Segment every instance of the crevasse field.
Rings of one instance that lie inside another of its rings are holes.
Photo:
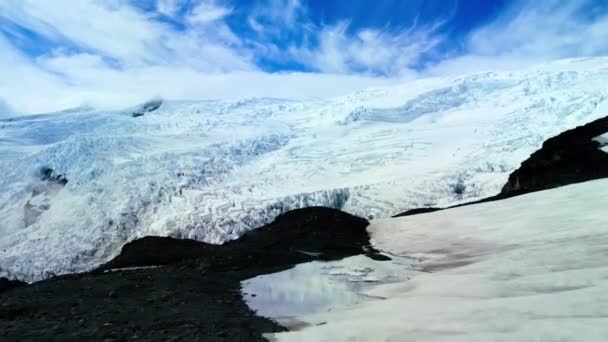
[[[387,88],[369,89],[338,98],[301,101],[262,98],[238,101],[164,102],[159,109],[136,118],[130,115],[135,108],[112,112],[82,108],[47,114],[0,118],[0,275],[34,280],[57,274],[87,270],[115,256],[125,242],[147,235],[187,237],[217,243],[236,238],[243,232],[265,224],[284,211],[305,206],[320,205],[333,207],[368,218],[383,218],[414,207],[451,204],[481,198],[498,192],[510,173],[546,139],[565,130],[608,114],[608,58],[563,60],[519,71],[483,73],[459,77],[422,79]],[[45,167],[68,178],[64,188],[40,179]],[[35,206],[40,211],[36,216],[28,215],[27,206]]]

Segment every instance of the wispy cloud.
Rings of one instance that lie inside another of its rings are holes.
[[[9,105],[2,105],[4,112],[13,111],[36,112],[54,110],[86,103],[109,107],[126,106],[153,96],[181,99],[198,99],[259,96],[292,97],[331,96],[364,87],[394,82],[398,79],[514,67],[556,58],[608,54],[608,6],[588,0],[572,1],[515,2],[492,21],[471,31],[455,49],[449,35],[449,14],[438,17],[436,21],[402,27],[354,27],[348,17],[330,24],[312,20],[307,3],[300,0],[266,0],[251,8],[241,19],[252,34],[246,35],[230,26],[230,21],[239,11],[237,4],[228,0],[156,0],[151,9],[143,10],[127,0],[55,0],[3,0],[0,4],[0,95]],[[260,61],[299,65],[306,73],[286,70],[268,73]],[[36,53],[24,52],[24,46],[35,47],[37,42],[42,42]]]
[[[491,24],[478,30],[472,34],[470,41],[470,47],[473,52],[483,55],[512,55],[526,57],[546,57],[557,58],[608,53],[608,13],[594,16],[591,12],[594,10],[592,1],[569,1],[547,0],[542,2],[520,1],[508,11]]]
[[[186,4],[186,0],[157,0],[156,7],[157,11],[162,14],[167,16],[172,17],[176,16],[182,7]]]
[[[252,28],[258,32],[271,33],[279,33],[285,29],[292,30],[308,21],[307,14],[307,8],[303,5],[301,0],[269,0],[265,1],[260,1],[252,10],[248,17],[248,21]]]
[[[211,22],[220,20],[229,15],[232,9],[221,5],[211,1],[202,1],[194,7],[186,18],[189,23],[194,25],[201,24],[205,24]]]
[[[449,74],[488,69],[500,69],[517,67],[554,59],[603,55],[608,54],[608,3],[597,2],[588,0],[570,1],[549,0],[540,2],[534,2],[521,0],[515,2],[493,21],[471,32],[466,42],[466,53],[452,58],[447,58],[427,70],[434,74]]]
[[[401,76],[405,73],[411,73],[414,65],[420,62],[421,56],[433,49],[442,41],[442,37],[435,31],[441,25],[437,24],[423,28],[411,28],[395,32],[385,31],[377,29],[363,29],[349,34],[349,22],[341,22],[336,25],[321,28],[316,38],[318,42],[314,44],[309,43],[299,46],[292,46],[289,50],[290,56],[303,63],[307,63],[315,69],[324,72],[351,73],[355,72],[387,76]]]

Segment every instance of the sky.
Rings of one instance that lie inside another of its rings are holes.
[[[92,106],[102,108],[122,108],[155,97],[196,100],[253,97],[307,98],[335,96],[369,87],[388,85],[420,78],[515,68],[557,59],[608,55],[608,0],[512,0],[112,0],[0,0],[0,115],[47,112],[79,106]]]

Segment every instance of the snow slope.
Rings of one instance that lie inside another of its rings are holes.
[[[391,284],[376,286],[364,292],[366,296],[383,298],[324,313],[297,317],[303,330],[270,335],[271,340],[288,341],[605,341],[608,336],[608,239],[607,231],[608,221],[605,211],[608,195],[608,180],[598,180],[516,197],[506,200],[457,208],[433,213],[400,218],[377,220],[369,227],[376,247],[399,255],[417,259],[411,270],[418,270],[411,279]]]
[[[0,236],[0,274],[35,280],[54,274],[86,270],[114,257],[125,242],[147,235],[173,235],[217,243],[236,238],[245,231],[268,222],[281,212],[313,204],[334,207],[365,217],[386,217],[413,207],[451,204],[496,194],[514,168],[548,138],[564,130],[604,116],[608,113],[608,58],[559,61],[520,71],[475,74],[460,77],[423,79],[388,88],[369,89],[338,98],[303,101],[252,99],[237,101],[165,102],[157,109],[132,118],[137,109],[109,113],[85,108],[41,115],[0,118]],[[35,189],[50,187],[39,177],[44,167],[66,177],[69,182],[58,191],[44,191],[41,196]],[[34,201],[35,215],[23,209]]]

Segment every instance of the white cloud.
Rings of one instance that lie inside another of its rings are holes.
[[[247,20],[250,27],[259,34],[262,34],[264,30],[264,26],[258,22],[258,20],[253,16],[249,16]]]
[[[492,22],[473,31],[466,42],[467,54],[444,60],[427,70],[427,74],[452,74],[486,70],[509,69],[556,59],[576,57],[586,57],[608,54],[608,13],[589,16],[589,11],[593,6],[593,1],[581,0],[564,1],[554,0],[535,2],[521,0],[514,3],[511,7]]]
[[[0,37],[0,51],[2,51],[2,63],[0,63],[0,94],[17,109],[23,112],[42,112],[67,108],[86,104],[101,108],[113,109],[130,106],[156,96],[173,99],[202,99],[256,97],[276,97],[299,98],[334,96],[366,87],[390,84],[392,80],[355,75],[345,75],[302,73],[266,73],[259,71],[201,72],[189,66],[148,65],[123,69],[115,69],[107,66],[101,57],[92,54],[56,55],[41,57],[33,62]]]
[[[409,73],[413,73],[412,66],[420,61],[420,57],[425,53],[430,51],[440,43],[442,38],[435,31],[441,25],[436,25],[425,28],[409,28],[395,33],[374,29],[364,29],[352,34],[348,34],[349,23],[341,22],[333,26],[324,27],[318,34],[319,46],[292,46],[290,52],[295,59],[307,63],[320,71],[346,73],[354,71],[367,73],[387,75],[394,77]]]
[[[176,16],[180,9],[186,4],[186,0],[157,0],[156,5],[156,11],[167,16],[172,17]]]
[[[589,5],[590,1],[566,1],[548,0],[541,3],[525,1],[520,3],[493,23],[474,32],[469,41],[471,50],[482,55],[512,55],[516,56],[557,58],[608,53],[608,14],[591,19],[583,19],[585,7]]]
[[[257,2],[255,6],[249,11],[247,18],[247,24],[258,35],[256,41],[249,41],[248,43],[254,46],[257,54],[274,59],[285,59],[289,57],[284,49],[280,51],[275,42],[288,39],[292,36],[303,36],[304,41],[307,41],[309,36],[316,35],[321,28],[311,22],[309,15],[308,8],[299,0],[266,0]]]
[[[0,15],[7,19],[56,41],[64,40],[86,49],[90,49],[104,55],[115,57],[133,64],[140,64],[150,61],[157,61],[164,56],[164,49],[159,41],[165,31],[162,24],[148,20],[145,16],[129,6],[123,6],[109,7],[108,3],[97,1],[51,1],[25,0],[17,2],[11,0],[0,3]]]
[[[222,6],[210,1],[202,1],[193,8],[187,19],[191,24],[203,24],[219,20],[229,15],[232,10],[229,8]]]
[[[304,20],[306,20],[307,10],[300,0],[268,0],[265,2],[260,2],[257,7],[254,8],[249,16],[249,24],[257,31],[261,31],[262,26],[259,21],[263,21],[269,24],[265,29],[278,34],[282,28],[289,30],[296,28]]]
[[[33,59],[21,52],[0,35],[0,48],[3,52],[2,57],[0,88],[4,97],[18,110],[26,112],[42,112],[80,105],[84,103],[102,107],[128,106],[153,96],[161,96],[173,99],[201,99],[267,96],[296,98],[335,95],[369,86],[385,84],[391,80],[364,76],[305,73],[264,73],[256,68],[252,52],[243,47],[241,39],[234,34],[222,19],[230,13],[230,9],[210,1],[199,2],[187,15],[186,22],[192,26],[183,31],[178,31],[119,0],[113,2],[87,1],[74,2],[65,0],[53,2],[31,0],[19,1],[9,0],[0,4],[0,16],[60,44],[67,42],[88,51],[75,53],[57,50]],[[159,1],[156,8],[160,14],[176,16],[183,5],[182,1]],[[283,3],[292,12],[297,11],[300,6],[298,1],[289,0]],[[296,14],[283,14],[280,20],[293,23]]]
[[[127,0],[1,0],[0,19],[5,22],[0,28],[16,39],[27,39],[16,27],[26,28],[61,47],[34,58],[22,52],[0,32],[0,95],[15,110],[25,112],[50,111],[87,103],[107,107],[127,106],[154,96],[176,99],[201,99],[261,96],[290,97],[331,96],[358,89],[422,75],[441,75],[519,67],[528,64],[556,58],[608,54],[608,16],[599,14],[580,16],[590,1],[516,2],[510,9],[488,24],[473,31],[464,41],[464,51],[437,54],[437,48],[448,41],[440,33],[443,22],[425,26],[351,29],[347,20],[332,25],[312,24],[305,4],[297,0],[269,0],[256,7],[246,18],[246,22],[257,34],[257,39],[243,38],[233,31],[225,20],[237,10],[221,0],[199,0],[193,8],[189,0],[156,0],[156,13],[140,11]],[[265,73],[257,65],[260,58],[281,62],[297,62],[315,71],[311,73]],[[424,62],[424,54],[434,55],[438,61],[422,70],[412,70]],[[282,49],[276,41],[295,34],[301,38]],[[158,20],[164,16],[185,26],[179,29],[165,20]]]
[[[66,87],[64,82],[60,80],[57,76],[42,69],[31,62],[28,58],[15,48],[0,35],[0,94],[9,105],[16,111],[28,111],[32,110],[36,111],[50,108],[55,109],[79,104],[67,99],[64,92]]]
[[[233,47],[234,41],[226,38],[233,38],[231,31],[225,24],[202,21],[203,11],[197,6],[190,19],[198,24],[197,29],[184,32],[175,31],[167,24],[154,20],[150,16],[123,2],[115,3],[91,0],[85,1],[75,1],[61,0],[55,1],[25,0],[18,2],[9,0],[0,4],[0,17],[20,25],[58,42],[64,41],[100,55],[118,60],[123,68],[147,65],[176,64],[192,64],[195,68],[208,71],[238,70],[250,70],[254,67],[247,53]],[[208,2],[206,8],[216,11],[221,7],[213,7]]]

